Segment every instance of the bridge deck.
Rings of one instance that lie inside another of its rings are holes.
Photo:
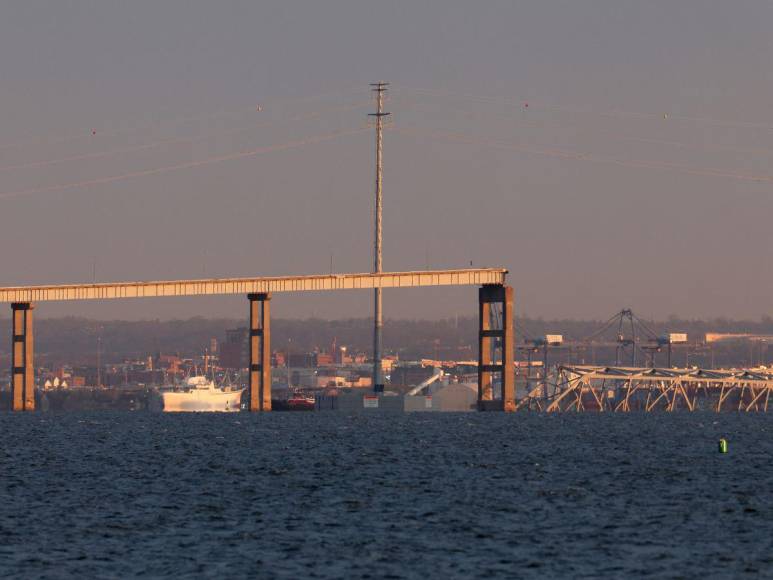
[[[451,286],[497,284],[504,284],[507,270],[499,268],[372,273],[274,277],[237,278],[138,282],[101,283],[42,286],[8,287],[0,288],[0,303],[115,299],[206,295],[322,291],[383,288],[403,288],[433,286]]]

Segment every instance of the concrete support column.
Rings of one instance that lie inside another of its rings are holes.
[[[482,299],[484,288],[481,288],[479,292],[479,353],[478,376],[478,401],[485,401],[492,400],[493,396],[493,377],[491,372],[486,369],[491,365],[492,359],[491,316],[491,303]]]
[[[33,316],[33,305],[29,303],[12,303],[12,411],[35,411],[34,355]]]
[[[514,340],[513,305],[513,289],[507,285],[484,285],[479,291],[479,349],[478,372],[478,406],[480,410],[499,409],[507,412],[515,410]],[[493,402],[493,380],[495,374],[501,377],[501,400]],[[492,320],[492,304],[499,304],[502,317],[501,321],[493,329]],[[495,364],[492,355],[496,344],[500,353],[499,362]]]
[[[250,293],[248,297],[250,306],[249,367],[249,411],[254,412],[271,410],[271,361],[270,338],[270,303],[271,295],[267,293]]]
[[[512,287],[508,286],[504,286],[504,296],[502,312],[503,314],[502,361],[503,365],[502,384],[502,393],[503,409],[506,413],[515,411],[515,387],[514,348],[515,344],[514,327],[514,292]]]

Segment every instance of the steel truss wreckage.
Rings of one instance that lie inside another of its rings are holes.
[[[607,412],[655,411],[696,410],[716,411],[767,412],[773,383],[773,369],[708,370],[695,368],[674,369],[574,365],[558,367],[548,390],[547,398],[541,384],[517,402],[516,410],[534,410],[550,412],[586,411]]]

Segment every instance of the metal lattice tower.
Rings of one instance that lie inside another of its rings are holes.
[[[376,118],[376,164],[375,187],[374,259],[374,273],[382,273],[382,140],[383,118],[391,113],[383,112],[383,100],[388,84],[386,82],[370,83],[376,99],[376,112],[369,115]],[[383,325],[382,289],[377,287],[374,291],[374,327],[373,350],[373,387],[375,392],[383,392],[384,386],[382,363]]]

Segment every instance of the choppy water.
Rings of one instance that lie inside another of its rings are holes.
[[[188,577],[394,577],[729,577],[773,575],[773,441],[773,416],[696,414],[622,415],[434,414],[349,416],[330,413],[276,413],[265,415],[171,415],[98,413],[51,415],[0,414],[0,576],[69,578]],[[730,454],[719,455],[715,447],[720,436],[729,438]]]

